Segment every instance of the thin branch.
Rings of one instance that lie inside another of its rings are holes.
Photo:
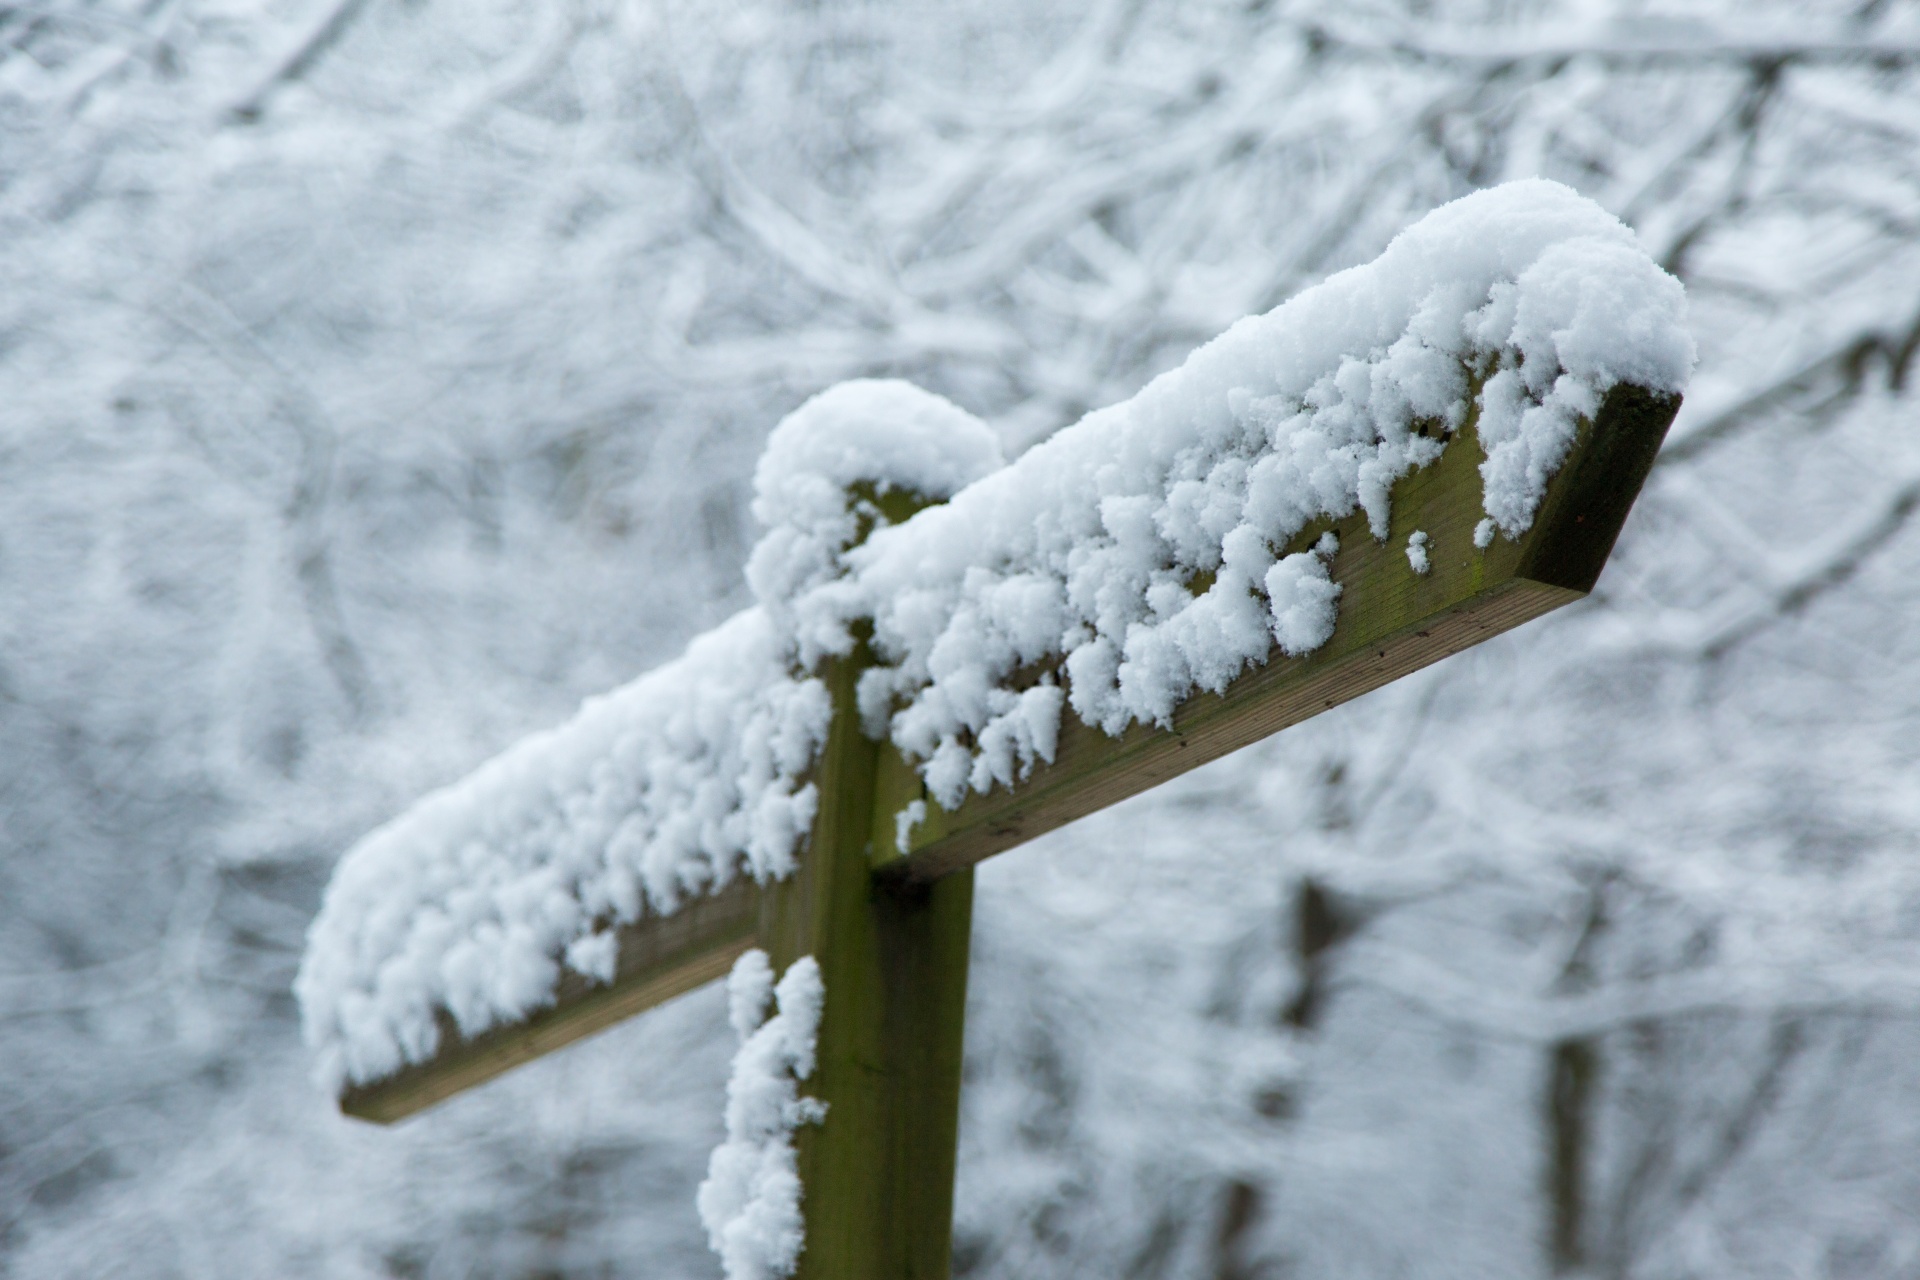
[[[1489,70],[1529,64],[1562,65],[1581,58],[1616,66],[1675,67],[1691,69],[1710,63],[1775,67],[1798,63],[1871,62],[1884,65],[1906,65],[1920,60],[1920,42],[1871,38],[1796,39],[1783,36],[1752,36],[1703,28],[1696,36],[1641,36],[1619,27],[1573,32],[1557,39],[1515,39],[1492,30],[1461,38],[1428,31],[1379,38],[1322,24],[1312,28],[1312,37],[1323,46],[1359,54],[1392,56],[1459,68]]]
[[[1851,579],[1873,554],[1885,546],[1902,530],[1920,503],[1920,478],[1903,483],[1880,501],[1879,508],[1862,526],[1844,537],[1837,549],[1818,558],[1775,588],[1767,605],[1720,624],[1698,649],[1701,657],[1711,662],[1776,622],[1804,611],[1811,603]]]
[[[255,123],[263,116],[273,97],[288,85],[301,81],[340,41],[365,9],[368,0],[338,0],[324,19],[284,58],[279,66],[248,95],[229,109],[226,116],[235,123]]]
[[[1656,461],[1656,468],[1692,460],[1804,396],[1824,389],[1828,394],[1821,407],[1855,396],[1865,383],[1867,371],[1876,360],[1885,366],[1890,387],[1902,389],[1920,338],[1920,313],[1905,330],[1868,332],[1853,337],[1823,355],[1818,356],[1784,378],[1752,394],[1667,443]]]

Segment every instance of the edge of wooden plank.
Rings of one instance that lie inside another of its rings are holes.
[[[1482,516],[1479,465],[1484,456],[1471,420],[1453,436],[1439,460],[1395,485],[1390,530],[1384,541],[1374,539],[1363,515],[1308,527],[1286,550],[1303,549],[1330,527],[1341,541],[1330,572],[1345,588],[1333,636],[1318,651],[1299,658],[1279,656],[1242,674],[1224,694],[1201,693],[1179,706],[1169,727],[1134,725],[1116,739],[1065,712],[1054,762],[1038,765],[1018,787],[971,795],[951,813],[932,801],[912,766],[889,744],[882,745],[872,837],[876,872],[913,881],[934,880],[1203,764],[1582,597],[1598,578],[1679,405],[1679,398],[1624,385],[1612,389],[1544,494],[1533,526],[1517,540],[1498,538],[1485,550],[1473,546],[1473,530]],[[928,817],[913,830],[905,855],[896,847],[895,816],[915,800],[925,801]],[[1417,575],[1404,552],[1414,531],[1427,532],[1430,570]]]
[[[1520,540],[1525,552],[1515,570],[1517,576],[1586,592],[1593,589],[1653,465],[1682,400],[1678,394],[1658,393],[1623,383],[1610,390],[1596,415],[1597,426],[1586,426],[1573,452],[1549,485],[1532,529]]]
[[[569,971],[559,983],[553,1004],[521,1022],[494,1027],[471,1038],[461,1037],[447,1014],[440,1013],[442,1045],[432,1058],[370,1083],[349,1088],[338,1101],[344,1114],[379,1123],[398,1121],[523,1064],[725,975],[736,959],[754,944],[762,891],[752,880],[739,880],[715,894],[690,899],[672,916],[649,916],[618,930],[619,948],[615,980],[603,985]]]
[[[1497,586],[1468,603],[1351,651],[1296,679],[1268,679],[1259,690],[1236,689],[1225,696],[1206,694],[1211,703],[1176,716],[1172,730],[1135,726],[1117,740],[1067,714],[1053,766],[1040,766],[1020,789],[996,805],[966,803],[952,815],[953,825],[904,856],[876,857],[876,872],[919,882],[938,879],[1203,765],[1581,597],[1579,592],[1518,580]]]

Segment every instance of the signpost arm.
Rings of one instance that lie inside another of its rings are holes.
[[[1133,795],[1582,597],[1593,588],[1681,401],[1623,383],[1609,392],[1549,485],[1531,528],[1518,538],[1499,537],[1483,548],[1474,534],[1483,512],[1476,408],[1436,462],[1403,478],[1394,488],[1389,536],[1376,540],[1363,513],[1304,529],[1287,550],[1302,550],[1330,530],[1340,539],[1330,570],[1344,590],[1335,630],[1325,645],[1303,657],[1273,656],[1242,674],[1223,694],[1197,693],[1175,711],[1170,727],[1137,724],[1115,738],[1064,713],[1055,756],[1014,787],[971,794],[952,812],[933,802],[915,767],[888,743],[881,750],[873,837],[880,874],[904,881],[932,881]],[[900,848],[895,839],[899,814],[917,800],[926,814]],[[1407,555],[1408,537],[1424,533],[1428,566],[1416,571]]]
[[[868,903],[869,982],[911,982],[906,996],[870,999],[895,1020],[924,1016],[931,1024],[912,1033],[931,1045],[947,1045],[949,1004],[955,1080],[965,964],[947,964],[939,991],[919,973],[909,937],[922,928],[965,955],[967,909],[932,896],[926,911],[959,924],[915,925],[913,885],[932,886],[952,895],[970,894],[973,864],[1568,603],[1591,589],[1678,406],[1678,398],[1624,385],[1611,392],[1550,485],[1532,530],[1482,550],[1473,543],[1473,528],[1481,516],[1480,450],[1469,422],[1436,463],[1403,479],[1394,489],[1391,536],[1377,542],[1358,516],[1336,527],[1342,544],[1331,569],[1346,590],[1334,635],[1323,649],[1302,659],[1276,657],[1246,673],[1223,695],[1199,694],[1176,711],[1171,729],[1138,725],[1116,740],[1066,714],[1056,757],[1016,787],[970,796],[951,814],[930,802],[916,770],[891,744],[868,742],[854,722],[851,693],[859,656],[829,669],[837,700],[832,743],[817,770],[823,808],[811,848],[862,849],[892,898]],[[646,916],[620,930],[618,973],[605,987],[574,975],[563,981],[551,1009],[464,1040],[443,1016],[442,1050],[432,1059],[348,1091],[341,1101],[347,1114],[389,1123],[720,975],[757,939],[782,964],[812,952],[827,971],[827,1030],[837,1038],[847,1017],[824,946],[826,897],[803,915],[793,888],[741,880],[712,898],[691,900],[675,916]],[[928,805],[904,852],[897,847],[898,814],[916,799]],[[1428,534],[1429,572],[1414,573],[1404,549],[1413,530]],[[896,491],[876,499],[896,524],[920,503]],[[843,889],[867,883],[848,871],[836,874]],[[862,991],[858,969],[838,989]],[[814,876],[809,853],[795,879]]]

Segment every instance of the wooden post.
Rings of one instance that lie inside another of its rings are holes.
[[[931,885],[876,879],[869,840],[878,747],[861,732],[853,691],[862,659],[832,660],[824,673],[834,700],[833,724],[815,775],[822,802],[808,849],[794,875],[763,892],[759,936],[779,971],[807,954],[819,963],[826,992],[814,1073],[802,1090],[828,1104],[824,1122],[801,1128],[795,1138],[804,1193],[805,1247],[797,1274],[802,1280],[944,1280],[948,1276],[973,878],[971,867]]]
[[[805,852],[792,876],[761,891],[757,936],[778,972],[808,954],[820,965],[825,992],[815,1071],[801,1091],[828,1104],[826,1118],[796,1132],[806,1237],[795,1280],[946,1280],[950,1270],[952,1207],[973,890],[972,869],[928,885],[875,876],[871,837],[880,746],[862,732],[855,694],[859,674],[871,661],[864,630],[852,655],[827,661],[822,672],[834,706],[828,738],[813,772],[821,802]],[[850,505],[899,524],[930,502],[919,494],[897,488],[881,494],[864,481],[849,490]],[[874,521],[862,518],[857,539],[864,540]]]

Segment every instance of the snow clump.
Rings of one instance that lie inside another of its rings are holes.
[[[1425,575],[1430,571],[1429,535],[1423,531],[1416,530],[1409,535],[1405,552],[1413,572],[1418,575]]]
[[[825,995],[819,967],[811,955],[793,962],[776,987],[766,952],[755,949],[740,956],[727,981],[731,1024],[740,1040],[727,1088],[726,1137],[711,1155],[708,1175],[696,1194],[699,1214],[728,1280],[770,1280],[792,1274],[804,1244],[801,1192],[793,1135],[798,1125],[822,1121],[828,1108],[821,1100],[798,1096],[797,1083],[812,1075],[816,1040]],[[770,999],[778,1011],[767,1017]]]
[[[925,500],[941,501],[1004,464],[998,437],[984,422],[942,398],[900,380],[860,380],[841,383],[815,396],[775,427],[756,469],[753,514],[768,529],[750,554],[746,574],[758,602],[795,642],[795,662],[806,669],[827,653],[845,653],[853,644],[847,626],[860,611],[859,598],[845,578],[844,554],[858,539],[863,527],[887,523],[873,499],[899,489]],[[874,497],[848,497],[860,485],[871,486]]]

